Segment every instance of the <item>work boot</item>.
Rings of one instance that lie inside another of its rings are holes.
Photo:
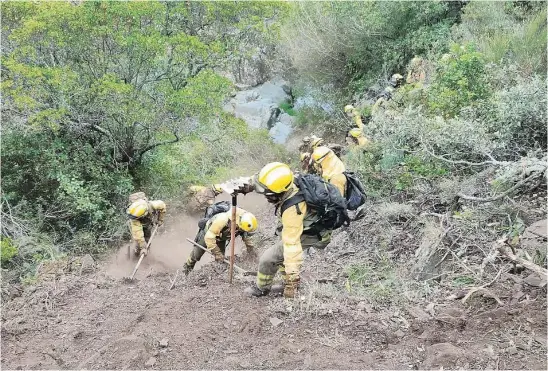
[[[267,295],[269,292],[269,290],[263,290],[259,289],[256,285],[252,285],[254,286],[249,287],[244,290],[244,294],[248,295],[246,296],[261,297]]]
[[[362,218],[365,216],[366,212],[366,204],[359,206],[355,213],[353,220],[357,220]]]
[[[274,284],[271,289],[272,294],[275,296],[279,296],[283,295],[285,284],[281,283],[282,284]]]

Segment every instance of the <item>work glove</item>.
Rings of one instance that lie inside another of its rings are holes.
[[[283,294],[285,298],[294,298],[296,295],[298,290],[299,282],[299,278],[288,281],[287,281],[284,288]]]
[[[218,247],[215,248],[211,250],[211,251],[214,256],[216,262],[218,262],[222,263],[224,260],[224,256]]]

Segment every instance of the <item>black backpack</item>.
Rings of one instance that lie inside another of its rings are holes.
[[[347,206],[348,210],[355,210],[365,203],[366,197],[363,185],[357,177],[355,173],[346,171],[344,174],[347,179],[346,190],[346,194]]]
[[[281,206],[281,211],[282,215],[286,209],[303,201],[312,209],[317,213],[320,219],[316,222],[308,233],[318,233],[322,230],[333,230],[343,226],[349,226],[350,220],[347,211],[346,201],[337,188],[317,175],[311,174],[304,174],[295,177],[295,184],[299,187],[299,192],[284,202]],[[301,213],[297,205],[297,213]]]
[[[229,211],[231,208],[231,203],[228,201],[220,201],[208,207],[205,212],[204,216],[198,223],[200,230],[204,229],[208,221],[215,215],[220,213]]]

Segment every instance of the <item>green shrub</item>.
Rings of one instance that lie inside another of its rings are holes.
[[[13,242],[13,240],[7,237],[3,236],[1,236],[0,240],[1,262],[2,268],[5,268],[7,264],[9,264],[13,257],[14,258],[18,253],[18,249]]]
[[[465,7],[461,24],[455,28],[454,37],[461,42],[467,41],[476,44],[488,62],[499,64],[517,64],[525,74],[538,73],[545,76],[547,68],[546,45],[547,41],[546,20],[546,2],[523,2],[519,1],[507,2],[488,1],[490,2],[471,2]]]
[[[445,54],[441,59],[439,63],[436,76],[429,91],[429,108],[433,113],[441,115],[446,118],[453,117],[459,114],[462,108],[475,104],[479,100],[486,99],[490,94],[489,80],[485,68],[485,62],[481,53],[477,52],[476,48],[471,44],[464,45],[453,45],[449,54]]]
[[[363,92],[374,83],[396,72],[402,73],[409,60],[415,55],[424,55],[429,52],[435,55],[445,51],[451,34],[451,25],[458,20],[461,4],[446,2],[424,2],[376,1],[374,2],[297,2],[292,4],[292,10],[288,22],[282,29],[284,48],[299,76],[315,83],[320,86],[327,84],[331,87],[349,87],[349,96],[354,92]]]
[[[292,116],[296,116],[297,114],[297,113],[291,104],[287,102],[282,102],[281,104],[280,102],[279,108],[289,115]]]

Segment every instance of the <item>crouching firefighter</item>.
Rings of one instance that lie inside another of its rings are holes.
[[[166,206],[164,202],[160,200],[153,200],[149,202],[144,192],[138,192],[129,196],[130,206],[127,208],[126,213],[129,219],[131,235],[134,242],[134,253],[138,256],[142,253],[147,256],[148,250],[146,247],[152,232],[153,226],[161,226],[163,223],[166,210]]]
[[[346,208],[346,203],[336,188],[317,175],[307,174],[295,177],[289,166],[278,161],[265,165],[252,179],[251,184],[246,191],[254,190],[258,193],[265,195],[268,202],[276,206],[275,212],[279,219],[278,235],[281,234],[281,242],[267,249],[260,258],[256,283],[244,291],[248,295],[257,297],[267,295],[270,291],[283,292],[284,296],[289,298],[294,297],[299,286],[301,266],[303,262],[303,251],[311,247],[323,249],[330,243],[332,230],[344,225],[348,225],[349,220]],[[279,270],[283,279],[283,285],[272,287],[274,277]]]
[[[195,242],[202,246],[207,248],[214,256],[216,262],[223,262],[225,255],[226,247],[231,237],[231,227],[232,219],[231,204],[227,201],[221,201],[209,207],[206,211],[205,215],[198,224],[199,230],[195,238]],[[253,235],[256,230],[258,225],[256,217],[252,213],[240,208],[236,208],[236,237],[241,236],[246,248],[248,254],[254,254],[254,249]],[[195,265],[201,258],[204,255],[205,251],[195,246],[183,267],[183,272],[187,275],[192,271]]]
[[[207,187],[194,185],[188,188],[190,199],[189,204],[194,211],[202,211],[215,203],[215,197],[222,193],[219,185],[215,184]]]

